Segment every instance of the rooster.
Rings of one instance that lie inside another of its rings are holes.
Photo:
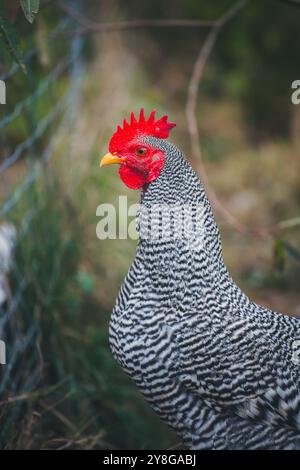
[[[143,108],[137,119],[132,112],[130,122],[124,120],[123,127],[118,126],[109,143],[109,153],[102,158],[100,166],[119,164],[119,177],[131,189],[141,189],[141,203],[137,221],[139,240],[136,257],[121,287],[111,318],[109,332],[111,349],[119,364],[134,381],[152,407],[165,422],[173,428],[188,449],[300,449],[300,367],[298,358],[300,339],[300,320],[256,305],[243,293],[231,278],[223,261],[219,232],[203,186],[181,151],[173,144],[166,140],[175,123],[169,122],[167,116],[156,119],[154,110],[146,120]],[[192,211],[191,222],[183,233],[176,223],[167,224],[177,236],[163,236],[165,225],[160,217],[154,219],[159,232],[149,237],[145,226],[152,220],[144,216],[155,207],[190,207]],[[197,243],[197,229],[200,225],[202,229],[201,243]]]

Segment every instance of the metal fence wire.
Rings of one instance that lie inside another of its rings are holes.
[[[72,28],[72,20],[66,17],[60,18],[45,40],[51,52],[51,65],[44,66],[38,59],[42,48],[38,45],[25,53],[24,60],[28,73],[26,77],[17,64],[13,64],[9,71],[0,78],[6,85],[6,105],[1,105],[0,130],[1,145],[0,150],[0,178],[1,182],[0,199],[0,335],[1,346],[5,345],[6,361],[0,359],[0,447],[5,449],[19,432],[18,426],[24,412],[24,398],[36,389],[42,375],[38,336],[39,324],[35,315],[21,316],[20,312],[29,280],[23,277],[14,260],[14,248],[20,238],[34,240],[32,223],[40,209],[40,204],[34,196],[28,206],[21,205],[23,201],[38,183],[40,175],[48,171],[50,161],[55,153],[61,135],[66,132],[70,135],[73,117],[77,115],[83,64],[81,55],[82,39],[68,34],[57,37],[56,33]],[[17,281],[12,288],[10,284],[11,273]],[[20,93],[20,82],[25,84]],[[16,212],[22,216],[15,217]],[[18,96],[14,103],[14,96]],[[20,135],[24,136],[20,141]]]

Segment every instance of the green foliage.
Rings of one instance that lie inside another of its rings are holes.
[[[280,272],[284,271],[286,256],[288,256],[294,261],[299,264],[300,264],[300,253],[298,249],[297,249],[288,242],[287,241],[280,238],[276,238],[274,242],[274,260],[275,268]]]
[[[274,265],[276,270],[280,272],[284,271],[285,263],[285,250],[283,242],[281,239],[277,238],[274,242]]]
[[[15,211],[13,220],[16,226],[21,227],[24,216],[33,206],[36,210],[27,227],[20,231],[15,253],[15,267],[11,274],[11,283],[14,293],[18,290],[21,281],[26,281],[26,286],[18,306],[17,316],[25,332],[34,322],[37,326],[37,338],[19,361],[16,367],[20,369],[22,360],[22,380],[29,381],[35,374],[39,373],[39,380],[35,389],[28,397],[21,400],[18,420],[20,428],[27,429],[28,436],[24,438],[21,431],[16,433],[11,419],[2,417],[7,424],[4,435],[0,431],[0,446],[8,448],[94,448],[98,449],[121,448],[166,448],[174,442],[174,437],[154,414],[129,379],[122,371],[110,352],[108,342],[108,313],[95,296],[101,282],[83,267],[83,236],[77,223],[78,216],[77,209],[66,197],[58,181],[45,175],[21,201]],[[8,417],[14,405],[8,404],[5,409]],[[12,392],[16,396],[15,383],[11,382]],[[39,416],[39,420],[30,420],[33,415]],[[19,383],[18,387],[24,387],[25,383]]]
[[[0,5],[0,36],[2,39],[13,59],[13,60],[19,64],[24,72],[26,72],[26,67],[23,60],[23,55],[20,46],[20,35],[17,29],[13,23],[9,19],[3,5]],[[20,0],[20,5],[22,9],[25,16],[29,23],[33,23],[36,15],[39,11],[40,1],[38,0]]]
[[[78,282],[82,289],[82,291],[88,293],[93,291],[95,287],[95,278],[86,272],[82,270],[80,270],[77,275],[77,278]]]
[[[0,36],[4,42],[13,59],[21,66],[23,71],[25,72],[26,68],[22,58],[22,54],[19,43],[19,38],[16,30],[13,24],[9,21],[4,12],[4,9],[2,5],[0,5]]]
[[[25,16],[27,20],[31,23],[33,23],[36,15],[37,14],[39,10],[40,2],[39,0],[20,0],[20,3],[23,10]]]

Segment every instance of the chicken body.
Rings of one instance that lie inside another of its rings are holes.
[[[142,192],[141,208],[150,208],[154,205],[202,206],[203,238],[197,246],[197,236],[171,239],[143,238],[141,231],[142,219],[138,218],[140,237],[136,257],[120,290],[110,322],[110,343],[113,354],[123,368],[132,378],[152,407],[178,434],[188,449],[300,449],[300,366],[295,359],[300,338],[300,323],[298,319],[274,312],[253,303],[235,284],[224,265],[219,234],[210,206],[201,183],[181,152],[172,143],[153,137],[145,137],[144,141],[166,152],[166,162],[158,178]]]

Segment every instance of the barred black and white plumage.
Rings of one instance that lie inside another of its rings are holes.
[[[204,232],[203,243],[191,250],[190,240],[184,238],[170,239],[140,238],[135,259],[120,290],[111,318],[109,335],[112,352],[122,367],[132,378],[152,407],[177,433],[188,449],[300,449],[300,366],[293,360],[294,346],[300,338],[300,323],[298,319],[274,312],[253,303],[238,287],[230,276],[223,262],[219,232],[210,206],[201,183],[181,152],[172,144],[160,138],[144,136],[139,140],[165,153],[165,163],[158,177],[143,188],[141,199],[141,208],[157,205],[201,205],[204,209],[202,216]],[[138,226],[144,223],[139,215]]]

